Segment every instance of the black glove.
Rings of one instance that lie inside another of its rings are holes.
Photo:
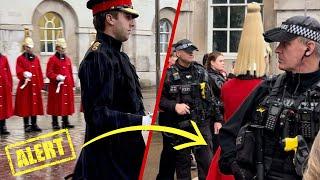
[[[231,165],[231,169],[234,176],[236,180],[252,180],[254,176],[253,175],[252,173],[246,170],[241,168],[236,161],[233,161]]]

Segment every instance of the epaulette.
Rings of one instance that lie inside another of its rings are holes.
[[[172,77],[172,80],[178,80],[180,79],[179,70],[176,65],[170,65],[172,66],[168,67],[167,72],[167,76],[171,79]]]
[[[195,61],[192,63],[196,66],[198,66],[203,68],[205,67],[201,64]]]
[[[99,46],[100,48],[101,43],[97,41],[96,42],[95,41],[91,47],[91,50],[94,51],[98,50]]]
[[[84,61],[86,59],[89,54],[98,50],[101,44],[100,42],[96,41],[95,41],[87,51],[84,57]]]
[[[202,71],[206,71],[205,67],[201,64],[199,64],[199,63],[195,61],[194,63],[193,61],[193,66],[197,69]]]

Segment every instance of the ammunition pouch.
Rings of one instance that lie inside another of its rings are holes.
[[[241,128],[236,139],[236,151],[237,149],[236,159],[237,161],[241,166],[250,167],[250,169],[255,167],[255,140],[256,142],[255,133],[253,129],[252,131],[251,124],[247,124],[242,127]]]
[[[183,120],[185,121],[178,122],[177,127],[178,125],[179,130],[180,129],[186,130],[191,128],[192,126],[190,120]]]
[[[190,132],[192,129],[192,125],[190,121],[190,118],[189,120],[185,120],[181,121],[176,124],[176,128],[178,128],[178,129]],[[182,137],[178,135],[173,135],[173,146],[179,145],[187,142],[189,140],[184,137]]]

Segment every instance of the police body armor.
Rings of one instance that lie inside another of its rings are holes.
[[[187,104],[190,108],[190,115],[179,116],[179,119],[174,121],[177,121],[177,127],[184,129],[190,127],[190,120],[194,121],[199,125],[207,122],[210,114],[213,114],[209,111],[211,111],[210,105],[212,98],[212,94],[208,85],[208,75],[204,68],[200,65],[196,63],[192,63],[189,68],[183,69],[182,70],[176,65],[171,66],[168,70],[168,75],[170,82],[170,87],[169,92],[170,96],[174,99],[179,103],[183,103]]]
[[[286,87],[284,85],[284,90],[280,91],[279,89],[283,83],[284,73],[277,78],[277,79],[268,96],[266,96],[260,104],[254,117],[254,122],[248,127],[244,127],[240,132],[237,139],[237,146],[243,146],[246,141],[250,141],[256,144],[256,140],[252,140],[252,138],[259,138],[254,136],[252,125],[257,125],[263,128],[263,134],[261,137],[262,140],[263,159],[265,174],[267,174],[269,170],[276,170],[270,166],[277,166],[284,169],[283,173],[292,174],[297,174],[301,175],[301,172],[297,172],[293,164],[294,152],[284,152],[284,148],[282,142],[283,139],[300,135],[304,138],[310,149],[319,129],[320,101],[320,82],[313,84],[309,90],[297,96],[293,97],[286,91]],[[252,150],[247,150],[244,152],[237,153],[237,160],[245,162],[254,166],[253,160],[257,158],[257,152],[252,156],[245,157],[245,153]],[[238,141],[242,138],[246,138],[246,140]],[[253,148],[257,151],[257,147],[250,147]]]

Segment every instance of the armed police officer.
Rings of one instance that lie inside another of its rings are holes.
[[[208,146],[198,146],[193,149],[198,166],[198,175],[199,179],[205,179],[209,168],[212,156],[212,138],[210,128],[210,121],[216,120],[213,113],[214,105],[212,101],[212,95],[208,81],[208,74],[205,69],[194,61],[194,56],[193,52],[198,49],[192,42],[186,39],[184,39],[177,42],[174,46],[178,58],[175,64],[168,69],[160,103],[160,109],[163,110],[162,115],[162,119],[164,122],[164,115],[166,118],[168,126],[174,127],[192,132],[190,121],[191,120],[195,121],[199,127],[201,133],[208,144]],[[175,152],[176,168],[177,179],[191,179],[191,172],[190,168],[191,164],[190,153],[191,149],[187,148]],[[164,143],[164,149],[172,149],[174,145],[181,144],[187,140],[174,136],[171,140]],[[161,179],[160,174],[157,179]]]
[[[219,165],[222,172],[228,174],[234,174],[237,179],[251,179],[255,176],[259,179],[301,179],[302,167],[308,154],[308,146],[311,146],[319,128],[320,90],[320,72],[319,68],[320,54],[320,25],[318,21],[312,17],[298,16],[294,16],[282,23],[280,27],[272,29],[264,33],[265,42],[280,42],[275,51],[278,55],[279,70],[280,69],[286,72],[272,79],[264,81],[246,100],[225,126],[220,129],[220,142],[222,149],[222,155],[220,159]],[[284,144],[286,138],[299,136],[306,144],[299,141],[296,154],[294,151],[285,151]]]

